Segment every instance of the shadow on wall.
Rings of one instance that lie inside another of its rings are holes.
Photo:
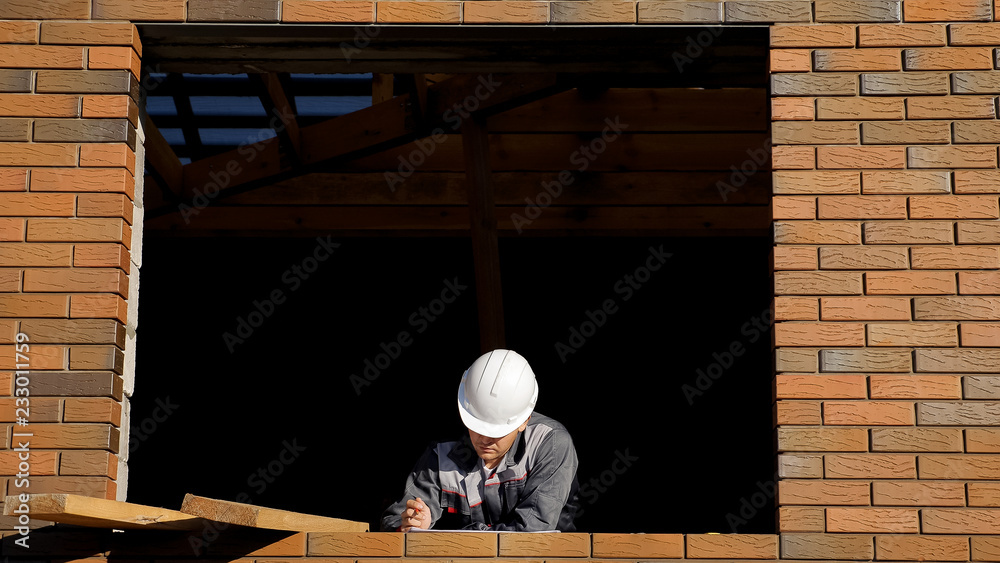
[[[457,438],[464,431],[454,404],[460,375],[479,354],[474,278],[469,241],[461,239],[204,239],[149,240],[145,246],[130,459],[129,501],[176,508],[187,493],[376,523],[382,509],[400,495],[406,474],[429,440]],[[577,521],[582,531],[677,532],[773,532],[773,449],[771,431],[768,239],[537,238],[500,240],[508,345],[528,358],[540,381],[539,411],[566,424],[579,452],[582,510]]]

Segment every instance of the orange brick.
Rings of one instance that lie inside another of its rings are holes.
[[[128,279],[124,272],[118,269],[76,268],[48,268],[44,269],[26,269],[24,276],[24,292],[98,292],[118,293],[127,298],[128,294]]]
[[[464,3],[463,12],[463,23],[501,24],[524,23],[548,23],[549,12],[547,4],[532,1],[512,0],[507,2],[497,3],[478,2]]]
[[[64,346],[38,345],[36,344],[30,347],[30,368],[33,370],[63,370],[68,368],[67,355],[68,347]],[[0,357],[4,365],[0,365],[0,369],[6,369],[11,370],[15,369],[15,362],[14,345],[8,346],[0,346]]]
[[[806,72],[810,71],[812,66],[811,59],[810,50],[806,49],[774,49],[769,52],[770,72]]]
[[[411,534],[406,537],[406,557],[437,557],[441,556],[466,557],[496,557],[498,546],[497,535],[488,533],[470,534],[441,532],[434,534]]]
[[[874,425],[906,426],[915,424],[914,404],[909,402],[865,401],[854,401],[842,402],[824,401],[823,406],[823,414],[824,424],[831,425],[842,425],[846,426],[855,425],[869,426]]]
[[[903,219],[907,218],[906,209],[906,198],[902,196],[880,196],[864,195],[862,196],[820,196],[817,201],[817,214],[820,219]]]
[[[695,534],[687,534],[687,559],[700,559],[704,558],[713,559],[778,559],[778,539],[776,535],[770,534],[723,534],[717,535]]]
[[[93,144],[89,143],[81,145],[80,154],[80,167],[125,167],[133,177],[135,173],[135,153],[125,143],[105,144]],[[127,182],[134,186],[134,178]]]
[[[30,475],[55,475],[56,471],[58,452],[50,451],[30,451],[29,468]],[[19,464],[23,462],[19,458],[20,453],[13,451],[0,451],[0,474],[7,475],[17,475]]]
[[[60,143],[0,143],[0,161],[9,166],[75,166],[77,159],[77,145]]]
[[[70,266],[72,262],[72,246],[62,244],[0,243],[0,266],[5,267],[18,266],[22,267],[39,266]]]
[[[133,214],[133,202],[122,194],[81,194],[78,198],[77,215],[81,217],[118,217],[123,218],[131,225]]]
[[[183,21],[185,17],[185,10],[186,4],[185,0],[94,0],[93,7],[93,19],[148,21]]]
[[[814,270],[818,269],[818,255],[816,247],[798,247],[780,246],[774,248],[774,270]]]
[[[135,125],[137,124],[138,114],[138,107],[134,100],[129,96],[121,95],[88,95],[83,97],[83,107],[82,116],[85,118],[128,118]]]
[[[860,177],[857,171],[777,171],[773,173],[773,193],[778,194],[855,194],[860,193]]]
[[[961,221],[957,223],[957,237],[958,243],[962,245],[969,244],[1000,244],[1000,222],[994,221]]]
[[[871,447],[874,452],[958,452],[963,451],[963,443],[962,430],[957,428],[898,427],[871,428]]]
[[[888,147],[866,146],[859,147],[837,146],[821,146],[816,148],[816,158],[817,168],[824,169],[886,168],[904,168],[906,163],[906,150],[901,147]]]
[[[0,191],[26,191],[27,187],[27,169],[3,168],[0,171]]]
[[[127,323],[127,302],[120,295],[106,294],[75,294],[70,297],[70,318],[109,318],[116,319],[125,324]]]
[[[121,242],[128,246],[131,242],[131,227],[122,219],[80,219],[29,219],[27,227],[27,241],[47,242]]]
[[[920,523],[917,509],[840,507],[832,507],[827,509],[827,532],[866,533],[918,533],[920,529]]]
[[[380,533],[376,534],[347,532],[315,532],[308,534],[308,543],[307,552],[309,556],[318,557],[402,557],[404,553],[404,533]],[[468,534],[472,536],[480,536],[485,534]],[[494,546],[497,544],[494,538]]]
[[[969,557],[969,542],[967,537],[943,536],[877,536],[876,541],[876,557],[885,560],[899,560],[922,561],[928,560],[941,561],[967,561]]]
[[[960,293],[970,295],[993,295],[1000,294],[1000,272],[958,272],[958,289]]]
[[[1000,560],[1000,537],[996,536],[973,536],[970,538],[972,558],[973,561],[993,561]],[[995,0],[998,5],[1000,5],[1000,0]]]
[[[776,297],[774,301],[775,320],[779,321],[788,320],[818,320],[819,310],[819,304],[818,299],[811,297]]]
[[[107,451],[96,451],[79,450],[75,451],[63,451],[60,457],[59,475],[98,476],[106,476],[112,479],[117,479],[118,461],[118,456]]]
[[[850,97],[832,97],[830,98],[819,98],[816,102],[816,118],[824,120],[883,120],[888,119],[899,120],[904,118],[904,99],[896,97],[876,98]]]
[[[857,454],[829,454],[824,457],[825,473],[826,478],[844,478],[895,479],[917,478],[916,456],[901,454],[877,454],[859,453]]]
[[[942,2],[935,0],[905,0],[904,15],[904,21],[908,22],[927,21],[946,21],[944,22],[975,20],[989,20],[991,16],[991,8],[989,0],[951,0],[947,2]]]
[[[906,148],[908,166],[912,168],[954,168],[958,167],[977,168],[997,168],[997,148],[985,146],[913,146]]]
[[[0,22],[0,43],[25,43],[32,44],[37,42],[38,26],[37,22],[21,21],[7,21],[5,22]]]
[[[786,98],[771,98],[771,116],[772,120],[812,120],[815,116],[815,105],[814,98],[803,98],[790,97]]]
[[[874,295],[905,295],[909,294],[924,295],[952,294],[956,293],[956,283],[954,273],[944,272],[868,272],[865,276],[866,293]],[[904,319],[884,319],[887,320],[909,320],[908,316]],[[909,306],[907,305],[906,310],[908,315]]]
[[[869,323],[868,328],[868,346],[958,346],[957,328],[955,323],[929,323],[909,322],[907,323]]]
[[[1000,453],[1000,428],[967,428],[965,441],[966,445],[966,451],[977,453]]]
[[[772,198],[772,219],[815,219],[815,213],[816,201],[815,197],[803,196],[776,196]]]
[[[860,141],[858,123],[854,122],[828,121],[813,122],[795,121],[779,121],[772,123],[772,142],[777,145],[790,144],[804,144],[809,145],[818,143],[829,144],[856,144]]]
[[[4,314],[13,317],[66,317],[68,312],[69,297],[65,295],[35,294],[20,293],[18,294],[0,294],[0,310],[4,311]]]
[[[1000,317],[1000,298],[984,297],[971,297],[967,296],[957,297],[941,296],[943,297],[914,297],[914,317],[919,320],[992,320]]]
[[[777,429],[778,445],[779,452],[794,451],[806,452],[811,451],[868,451],[868,433],[866,429],[847,427],[843,428],[825,427],[784,427]]]
[[[973,23],[953,24],[949,25],[949,31],[950,43],[953,45],[993,45],[1000,34],[1000,22],[993,22],[989,23]]]
[[[968,485],[968,500],[969,506],[988,507],[1000,507],[1000,483],[994,482],[970,482]]]
[[[887,481],[874,481],[872,495],[874,505],[917,506],[963,506],[965,502],[965,490],[961,483],[944,481],[940,482]]]
[[[902,70],[900,53],[899,49],[869,49],[848,49],[818,50],[814,51],[814,70],[819,71],[895,71]]]
[[[845,221],[777,221],[774,226],[775,230],[774,239],[777,244],[861,244],[861,226],[859,222]]]
[[[1000,476],[1000,460],[997,456],[986,454],[923,454],[918,457],[920,470],[919,479],[982,479],[997,480]]]
[[[951,508],[928,508],[921,511],[922,521],[922,532],[928,534],[995,534],[1000,528],[1000,510],[991,509]]]
[[[801,47],[806,48],[829,47],[853,47],[855,43],[855,35],[854,26],[841,24],[831,25],[779,25],[770,25],[770,47]]]
[[[9,45],[0,45],[0,68],[83,69],[83,48],[75,46]]]
[[[774,422],[776,426],[793,425],[801,425],[814,426],[822,424],[821,405],[819,401],[778,401],[775,405]]]
[[[24,241],[25,221],[26,220],[18,218],[14,219],[0,218],[0,241]]]
[[[282,21],[286,22],[307,23],[369,23],[375,21],[375,2],[367,1],[343,0],[335,3],[312,0],[285,0],[282,4]]]
[[[801,169],[810,169],[815,168],[816,162],[815,149],[811,147],[795,146],[776,146],[772,148],[772,168],[775,170],[790,169],[788,170]]]
[[[778,486],[778,503],[782,505],[870,505],[870,483],[863,481],[829,481],[810,479],[802,480],[786,479],[781,481]]]
[[[992,49],[984,47],[951,47],[947,48],[917,48],[904,50],[905,67],[907,71],[918,70],[992,70],[993,66]]]
[[[1000,218],[1000,207],[996,196],[989,196],[969,195],[961,196],[955,195],[945,196],[926,195],[909,197],[910,219],[971,219],[984,218],[995,219]]]
[[[985,119],[992,118],[996,115],[993,97],[977,96],[947,96],[941,97],[935,96],[933,97],[914,97],[906,100],[907,119]]]
[[[82,22],[43,21],[41,27],[40,42],[51,44],[84,45],[121,45],[132,46],[141,57],[142,52],[139,34],[136,26],[130,23],[116,22],[96,22],[92,21]]]
[[[72,266],[92,268],[96,267],[119,268],[128,273],[130,269],[130,252],[123,244],[78,244],[74,245]]]
[[[98,422],[109,423],[117,427],[121,424],[122,404],[111,398],[65,398],[65,405],[64,422]]]
[[[50,216],[64,216],[68,217],[74,215],[75,197],[71,194],[45,194],[23,193],[7,193],[0,201],[0,215],[5,216],[39,217]]]
[[[934,193],[949,193],[951,189],[951,177],[949,171],[921,170],[909,170],[905,171],[862,171],[862,181],[863,193],[868,194]]]
[[[780,506],[778,509],[778,532],[785,535],[788,532],[825,532],[825,513],[823,508],[816,507],[794,506]]]
[[[887,246],[838,246],[834,247],[819,247],[820,269],[848,270],[869,269],[904,269],[908,267],[908,260],[906,248]]]
[[[944,46],[946,42],[946,26],[939,24],[909,24],[905,25],[893,24],[858,25],[858,44],[862,47],[881,47],[896,46],[900,47],[913,46]]]
[[[129,69],[137,79],[140,77],[140,60],[138,54],[130,47],[90,47],[88,51],[88,68],[93,69]]]
[[[579,533],[561,533],[559,534],[548,534],[546,538],[532,538],[524,534],[499,534],[499,557],[589,557],[591,552],[591,539],[589,534]]]
[[[781,322],[774,325],[775,346],[865,346],[865,329],[863,323],[842,323],[822,322],[818,323],[800,322]]]
[[[1000,347],[1000,323],[964,322],[960,324],[961,340],[961,346],[986,347]]]
[[[816,454],[780,454],[778,457],[778,475],[782,478],[823,478],[822,455]]]
[[[607,533],[593,533],[593,556],[604,558],[682,558],[684,551],[684,536],[680,534],[629,534]]]
[[[877,222],[865,222],[864,227],[864,244],[954,244],[954,224],[948,221],[879,221]]]
[[[935,247],[911,247],[911,268],[918,269],[991,269],[1000,268],[1000,247],[970,246],[939,246]]]
[[[377,21],[381,23],[461,23],[461,3],[442,1],[434,2],[420,1],[412,2],[382,2],[377,4]]]
[[[865,375],[813,375],[779,374],[776,378],[776,391],[778,399],[821,399],[852,398],[863,399],[867,397]]]
[[[635,4],[631,2],[622,2],[612,1],[596,3],[570,2],[550,2],[550,23],[636,23],[636,11]],[[383,4],[379,3],[379,11]]]
[[[879,375],[872,375],[869,382],[871,398],[877,399],[962,399],[961,381],[959,376]]]

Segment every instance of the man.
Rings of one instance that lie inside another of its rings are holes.
[[[380,523],[383,531],[408,531],[412,529],[469,529],[491,531],[574,531],[573,516],[577,509],[577,456],[570,435],[559,422],[533,411],[538,397],[537,383],[528,362],[516,352],[498,349],[483,355],[464,373],[458,391],[459,414],[469,433],[460,440],[432,444],[423,454],[407,479],[404,497],[386,510]]]

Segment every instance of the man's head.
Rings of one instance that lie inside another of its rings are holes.
[[[475,361],[463,375],[458,392],[459,413],[469,432],[478,455],[485,461],[497,460],[506,454],[519,432],[524,430],[537,401],[538,389],[533,372],[525,359],[514,351],[498,349],[483,355]]]

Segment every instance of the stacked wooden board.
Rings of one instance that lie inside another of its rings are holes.
[[[33,519],[81,526],[118,529],[183,530],[203,529],[208,520],[255,528],[303,532],[365,532],[370,529],[367,523],[293,512],[191,495],[186,495],[179,511],[125,502],[68,494],[29,494],[25,503],[20,496],[6,496],[4,504],[4,515],[14,515],[24,511],[24,504]]]

